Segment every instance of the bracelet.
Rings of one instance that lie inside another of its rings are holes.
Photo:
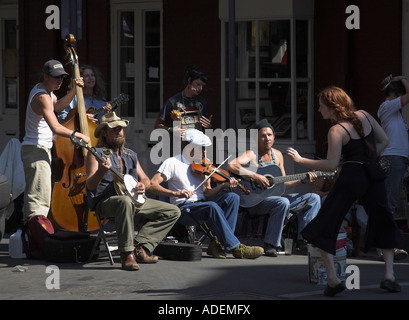
[[[302,179],[300,180],[301,184],[306,184],[306,182]]]
[[[71,140],[75,137],[75,133],[78,132],[78,129],[75,129],[71,135]]]

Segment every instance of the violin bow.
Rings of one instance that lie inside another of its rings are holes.
[[[210,180],[210,178],[223,164],[233,155],[229,155],[220,165],[216,168],[201,182],[193,191],[194,194],[198,188],[202,186],[209,178]]]

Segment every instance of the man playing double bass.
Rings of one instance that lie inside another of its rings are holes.
[[[24,219],[26,220],[35,215],[42,215],[47,216],[50,208],[52,184],[51,177],[51,149],[53,145],[53,134],[68,138],[73,134],[87,142],[89,141],[89,137],[66,128],[59,123],[54,112],[59,112],[68,106],[75,95],[76,91],[76,86],[83,86],[83,78],[73,80],[73,87],[62,99],[57,99],[54,91],[59,90],[62,84],[64,78],[67,74],[64,69],[62,63],[56,60],[48,60],[43,67],[40,82],[34,86],[29,95],[26,112],[25,131],[25,135],[22,143],[21,156],[24,167],[26,185],[24,195]]]

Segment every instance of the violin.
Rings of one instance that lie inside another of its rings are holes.
[[[204,158],[203,158],[201,163],[198,163],[193,161],[191,165],[191,168],[193,172],[204,175],[208,175],[212,174],[212,177],[217,183],[221,183],[228,182],[230,178],[230,176],[229,172],[223,169],[215,167],[208,159]],[[238,183],[238,187],[247,195],[251,192],[242,185],[242,184]]]

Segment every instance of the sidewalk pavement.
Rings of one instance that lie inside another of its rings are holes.
[[[395,275],[402,287],[402,293],[387,293],[379,287],[384,271],[384,264],[376,256],[375,252],[366,255],[361,253],[360,257],[347,259],[347,265],[356,265],[359,271],[359,289],[349,289],[333,298],[329,298],[323,295],[324,286],[309,282],[308,256],[304,255],[281,255],[275,258],[264,256],[254,260],[236,259],[230,254],[224,259],[215,259],[206,255],[206,245],[203,245],[202,260],[193,262],[161,260],[153,265],[141,264],[139,271],[129,272],[121,270],[119,256],[114,256],[115,265],[111,266],[107,257],[102,255],[96,260],[86,263],[56,263],[38,260],[20,259],[12,259],[8,254],[8,235],[0,242],[0,300],[127,300],[196,301],[218,301],[297,300],[409,300],[409,258],[395,263]],[[259,240],[251,239],[252,244],[262,244]]]

